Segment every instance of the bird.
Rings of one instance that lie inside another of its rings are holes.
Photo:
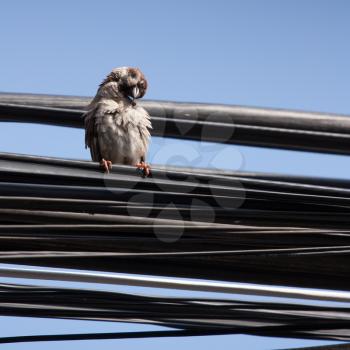
[[[151,176],[150,166],[146,162],[146,155],[150,140],[150,130],[152,127],[149,115],[145,109],[137,104],[135,100],[141,98],[145,95],[148,85],[146,78],[139,68],[131,67],[119,67],[113,69],[106,77],[99,86],[96,94],[88,106],[86,111],[83,115],[85,130],[85,148],[89,148],[92,160],[100,163],[100,167],[107,173],[112,169],[112,164],[120,164],[136,166],[137,171],[144,177]]]

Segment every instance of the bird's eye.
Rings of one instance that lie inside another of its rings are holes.
[[[137,78],[137,74],[135,70],[133,69],[129,69],[129,75],[132,79],[136,79]]]

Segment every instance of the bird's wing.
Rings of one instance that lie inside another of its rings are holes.
[[[99,107],[98,105],[97,105],[90,109],[83,115],[85,128],[85,148],[89,147],[91,155],[93,161],[100,161],[102,158],[100,153],[97,134],[96,127],[96,119]]]
[[[103,158],[101,154],[98,137],[98,131],[97,131],[99,123],[103,122],[103,117],[109,114],[115,114],[117,109],[112,106],[106,103],[98,103],[93,106],[83,115],[85,128],[85,148],[89,147],[91,155],[93,161],[100,162]]]
[[[144,150],[144,153],[142,157],[145,162],[145,157],[147,152],[150,136],[150,131],[148,130],[152,129],[152,126],[150,121],[150,117],[146,110],[142,108],[139,109],[141,110],[143,115],[138,126],[137,126],[140,138],[140,141]]]

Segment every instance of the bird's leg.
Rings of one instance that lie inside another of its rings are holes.
[[[100,163],[100,167],[104,170],[105,173],[109,173],[109,172],[112,168],[112,162],[108,160],[102,159]]]
[[[139,174],[144,178],[146,177],[150,177],[151,175],[151,170],[150,165],[144,162],[143,158],[141,158],[140,162],[136,164],[137,169],[136,169]]]

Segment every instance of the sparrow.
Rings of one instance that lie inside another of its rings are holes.
[[[120,164],[136,166],[139,173],[144,177],[150,176],[150,166],[146,164],[145,159],[150,139],[150,134],[151,124],[150,117],[146,110],[137,104],[135,100],[141,98],[145,95],[147,88],[147,81],[143,73],[138,68],[128,67],[120,67],[112,70],[102,82],[99,86],[98,90],[83,116],[85,128],[85,148],[90,148],[91,157],[93,161],[99,162],[103,170],[108,173],[112,168],[112,164]]]

